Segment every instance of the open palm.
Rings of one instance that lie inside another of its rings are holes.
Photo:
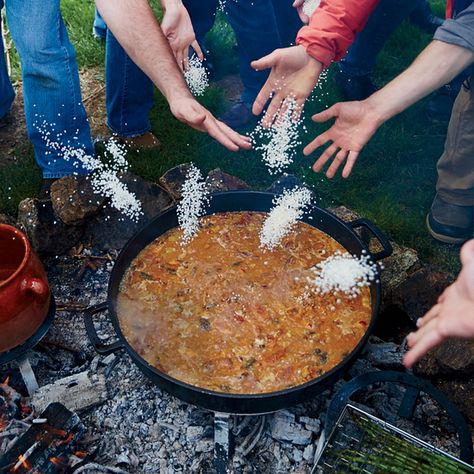
[[[360,152],[376,131],[382,122],[372,111],[366,102],[349,102],[345,103],[339,103],[320,113],[313,116],[313,120],[320,123],[336,118],[335,123],[326,131],[318,136],[304,148],[304,155],[310,155],[318,148],[330,142],[330,144],[313,165],[314,171],[319,172],[329,160],[333,159],[326,173],[329,178],[333,177],[342,163],[346,162],[342,174],[345,179],[349,176]]]

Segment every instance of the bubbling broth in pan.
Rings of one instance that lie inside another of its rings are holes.
[[[170,230],[149,245],[135,258],[122,281],[118,301],[118,316],[123,333],[135,351],[150,364],[166,374],[194,386],[227,393],[246,394],[273,392],[302,384],[320,376],[341,362],[357,345],[367,330],[371,316],[371,296],[368,286],[353,300],[342,294],[318,295],[307,289],[307,281],[312,267],[337,251],[346,251],[341,245],[328,235],[304,223],[299,223],[274,251],[265,251],[260,246],[259,235],[266,213],[234,212],[217,214],[202,218],[202,228],[192,241],[183,246],[181,242],[182,231],[178,228]]]

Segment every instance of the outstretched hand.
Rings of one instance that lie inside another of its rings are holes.
[[[304,7],[305,0],[295,0],[292,6],[296,9],[301,20],[304,24],[308,24],[310,20],[309,16],[304,13],[303,10],[303,5]]]
[[[262,122],[265,127],[269,127],[286,113],[285,100],[290,97],[295,100],[296,106],[293,112],[293,119],[297,120],[301,113],[305,102],[317,83],[323,68],[322,64],[307,54],[304,46],[295,46],[287,48],[278,49],[266,56],[250,64],[255,70],[271,69],[269,77],[257,97],[253,105],[252,112],[256,115],[261,114],[270,97],[271,101]]]
[[[313,170],[318,173],[329,160],[334,159],[326,172],[327,178],[333,178],[341,164],[345,163],[342,174],[345,179],[349,176],[360,152],[376,131],[383,121],[374,113],[366,101],[356,102],[338,103],[311,118],[320,124],[336,117],[335,123],[326,131],[318,136],[304,148],[304,155],[310,155],[318,148],[330,142],[330,144],[313,165]]]
[[[189,67],[189,47],[193,49],[201,61],[204,59],[202,51],[196,39],[191,20],[185,7],[181,4],[171,4],[166,7],[161,25],[162,30],[168,41],[178,64],[181,70],[186,71]]]
[[[237,151],[241,148],[246,149],[251,149],[251,141],[249,137],[242,136],[223,123],[219,121],[204,107],[191,97],[181,97],[170,102],[171,111],[177,119],[197,130],[207,133],[231,151]]]
[[[474,339],[474,239],[464,245],[461,251],[462,270],[456,281],[445,290],[438,300],[437,304],[423,317],[417,321],[418,330],[410,334],[407,339],[409,350],[406,354],[404,360],[405,367],[410,368],[431,349],[450,337],[469,338]]]

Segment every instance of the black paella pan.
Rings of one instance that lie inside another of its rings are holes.
[[[365,334],[353,351],[342,361],[331,370],[302,385],[275,392],[256,394],[232,394],[213,391],[190,385],[169,376],[146,362],[128,343],[121,330],[116,310],[120,284],[124,275],[135,258],[144,248],[160,236],[178,225],[176,208],[171,208],[158,216],[150,222],[129,241],[120,254],[112,271],[109,283],[107,301],[88,309],[84,315],[87,332],[96,351],[101,354],[106,354],[120,350],[126,350],[134,362],[146,376],[158,386],[186,402],[219,412],[246,414],[255,414],[275,411],[304,401],[328,388],[343,376],[362,350],[373,328],[379,310],[381,287],[380,280],[374,281],[371,285],[372,317]],[[354,230],[363,228],[378,240],[384,250],[371,255],[373,261],[378,261],[392,254],[392,247],[388,241],[371,222],[365,219],[359,219],[349,223],[345,223],[333,214],[313,205],[301,221],[319,229],[335,239],[353,255],[359,256],[368,251],[367,246]],[[246,211],[269,212],[275,195],[270,193],[247,191],[233,191],[213,194],[207,208],[206,215],[224,212]],[[98,336],[93,323],[94,314],[107,311],[117,337],[116,343],[104,344]]]

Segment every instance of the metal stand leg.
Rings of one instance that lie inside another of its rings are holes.
[[[29,395],[31,397],[39,388],[39,386],[27,355],[23,355],[18,361],[18,365],[21,373]]]
[[[214,438],[215,442],[214,465],[216,474],[225,474],[229,472],[230,444],[231,439],[230,422],[230,415],[222,413],[214,413]]]

